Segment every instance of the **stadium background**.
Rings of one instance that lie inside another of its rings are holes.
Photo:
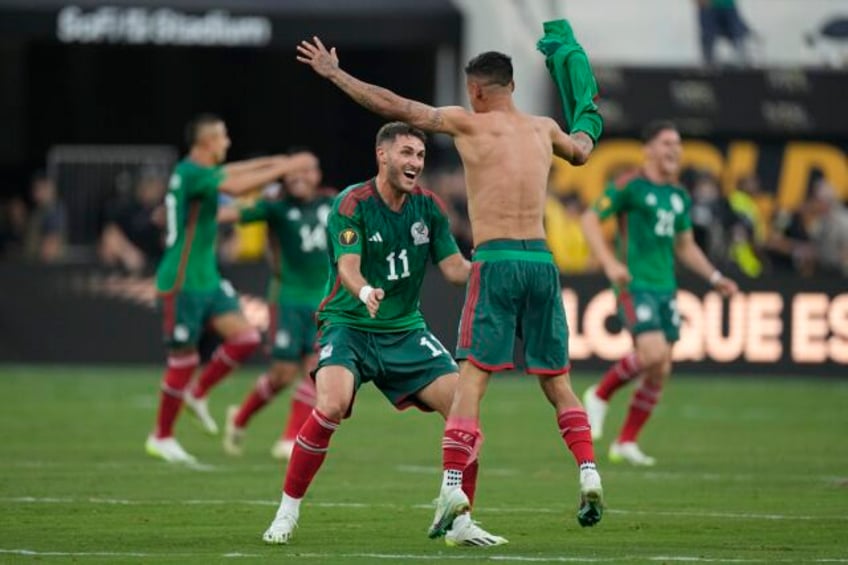
[[[164,176],[182,150],[182,126],[196,111],[213,111],[227,119],[233,140],[231,159],[282,151],[293,145],[311,146],[321,158],[326,184],[340,188],[373,174],[372,135],[381,122],[295,62],[291,47],[306,34],[318,34],[339,48],[346,69],[403,94],[442,105],[464,100],[461,64],[470,54],[494,47],[510,52],[515,58],[518,103],[527,110],[560,116],[556,94],[534,46],[540,20],[563,15],[571,18],[592,57],[602,91],[601,107],[606,119],[604,138],[588,167],[574,169],[558,163],[552,176],[548,222],[553,243],[571,240],[570,202],[585,207],[617,171],[639,163],[639,126],[660,116],[676,120],[687,139],[684,161],[689,175],[710,175],[728,196],[746,176],[757,176],[762,189],[755,196],[765,231],[776,213],[801,209],[811,186],[823,177],[843,202],[848,194],[848,110],[843,103],[845,46],[826,33],[845,17],[841,1],[777,2],[784,17],[776,19],[764,1],[742,2],[740,12],[756,35],[749,39],[745,58],[720,39],[715,64],[705,65],[698,47],[698,21],[694,4],[653,0],[609,15],[589,2],[502,2],[491,11],[483,3],[438,1],[350,2],[207,2],[200,10],[195,3],[8,1],[0,2],[0,72],[4,86],[0,100],[0,195],[5,254],[3,286],[19,281],[19,292],[2,292],[4,317],[0,358],[13,361],[155,362],[161,354],[153,331],[141,338],[134,329],[156,325],[149,291],[140,292],[136,276],[149,276],[156,258],[139,272],[105,267],[98,260],[98,241],[114,202],[126,200],[144,176]],[[840,374],[848,358],[848,307],[843,292],[848,255],[843,252],[841,270],[815,269],[799,280],[796,272],[774,269],[747,276],[726,255],[711,258],[741,279],[744,292],[732,309],[705,309],[702,299],[685,321],[692,334],[694,352],[678,357],[708,371],[728,362],[737,370]],[[20,252],[28,234],[15,236],[12,204],[23,201],[33,208],[28,189],[32,174],[43,169],[55,184],[64,220],[62,252],[48,259]],[[261,299],[263,292],[262,231],[238,229],[222,254],[223,269],[242,282],[239,289]],[[582,307],[572,307],[576,335],[584,331],[583,309],[605,286],[582,249],[554,250]],[[457,158],[447,139],[435,137],[428,156],[429,185],[457,206],[456,228],[462,231],[461,177],[457,196]],[[432,325],[451,343],[458,309],[439,307],[444,299],[456,306],[459,294],[435,282],[423,300]],[[74,312],[89,300],[94,322],[88,335],[75,331]],[[618,332],[614,319],[596,316],[588,334],[608,339]],[[575,357],[595,369],[614,354],[580,353]],[[44,326],[54,326],[54,344],[45,348],[37,336]],[[731,338],[730,353],[714,356],[699,352],[728,347],[721,335]],[[85,345],[107,339],[115,345],[106,353]],[[125,323],[106,320],[116,307]],[[48,277],[41,269],[46,261],[56,267]],[[96,280],[111,279],[112,293]],[[749,296],[769,289],[775,296]],[[685,284],[700,295],[704,287]]]
[[[218,113],[227,121],[233,140],[231,160],[307,145],[320,156],[326,184],[340,188],[373,175],[373,136],[381,122],[294,61],[294,44],[315,34],[339,49],[343,67],[357,76],[435,105],[465,103],[461,66],[468,57],[487,48],[505,51],[515,59],[518,105],[525,110],[561,117],[555,92],[534,45],[545,19],[568,17],[589,54],[601,86],[606,132],[588,167],[554,166],[547,218],[553,245],[574,240],[574,215],[620,170],[639,161],[639,127],[655,117],[676,119],[685,137],[686,186],[712,185],[723,203],[752,175],[762,188],[753,195],[761,223],[747,237],[761,270],[733,255],[727,238],[714,245],[714,260],[739,280],[743,292],[727,304],[711,295],[703,282],[682,276],[683,340],[677,351],[676,380],[650,429],[649,445],[665,466],[655,473],[613,469],[600,459],[612,500],[608,523],[578,543],[576,530],[566,531],[574,561],[845,562],[846,413],[848,362],[848,245],[842,239],[842,260],[825,264],[812,236],[781,257],[767,243],[787,215],[807,213],[814,190],[825,183],[836,196],[828,212],[844,218],[848,189],[848,3],[844,0],[736,0],[750,30],[742,51],[719,39],[714,62],[704,61],[696,0],[112,0],[0,0],[0,428],[8,435],[0,452],[0,563],[32,558],[148,562],[226,561],[229,554],[264,557],[255,541],[274,505],[278,473],[259,444],[275,437],[284,411],[281,399],[257,425],[255,450],[242,462],[223,459],[219,446],[185,426],[186,444],[218,472],[170,475],[145,459],[140,447],[153,413],[163,354],[151,280],[153,260],[138,269],[104,261],[99,244],[116,202],[127,203],[144,180],[163,179],[182,151],[183,124],[201,110]],[[414,415],[396,418],[374,394],[365,393],[315,493],[317,522],[334,532],[332,541],[305,526],[295,549],[306,562],[396,562],[436,558],[425,540],[401,541],[430,517],[419,505],[436,485],[437,452],[438,436],[438,425]],[[559,541],[538,541],[539,512],[551,536],[559,536],[561,525],[545,513],[569,513],[571,500],[534,507],[562,485],[562,455],[526,438],[527,429],[551,431],[534,386],[506,378],[487,398],[487,463],[492,465],[480,512],[494,530],[518,528],[533,546],[514,544],[523,561],[556,562],[565,550]],[[572,356],[580,390],[629,345],[615,319],[605,281],[579,247],[556,248],[572,327]],[[244,309],[259,328],[266,324],[263,231],[222,232],[221,268],[242,294]],[[437,137],[428,145],[427,184],[446,197],[458,214],[453,224],[464,247],[462,185],[450,140]],[[451,345],[463,294],[430,276],[421,303],[435,332]],[[216,409],[237,402],[265,359],[261,355],[212,395]],[[34,189],[44,178],[55,187],[56,200],[41,205]],[[357,524],[371,523],[378,533],[363,542]],[[396,502],[366,510],[361,505],[387,496]],[[707,246],[714,222],[699,226]],[[237,511],[215,513],[230,498]]]

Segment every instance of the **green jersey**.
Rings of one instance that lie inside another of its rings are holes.
[[[319,324],[341,325],[372,332],[398,332],[426,327],[419,305],[421,287],[429,261],[436,263],[459,251],[451,232],[444,205],[432,192],[417,187],[408,195],[400,211],[392,211],[380,197],[374,179],[349,187],[336,198],[328,222],[328,250],[331,261],[331,275],[327,282],[326,296],[318,309]],[[361,256],[361,272],[370,286],[384,289],[385,294],[375,318],[370,317],[365,305],[342,286],[338,271],[337,261],[343,254],[357,254]]]
[[[177,164],[169,182],[169,187],[165,200],[167,230],[166,235],[166,249],[157,271],[157,291],[164,292],[184,290],[201,292],[215,290],[221,281],[216,262],[217,218],[219,192],[218,187],[225,177],[221,166],[205,167],[185,158]]]
[[[307,203],[290,197],[276,201],[262,200],[252,207],[241,210],[240,219],[241,223],[266,221],[270,230],[269,239],[273,253],[272,264],[276,281],[272,281],[272,287],[279,287],[278,295],[269,298],[275,302],[282,300],[317,307],[323,295],[323,290],[329,274],[326,233],[327,221],[333,202],[333,197],[322,194]]]
[[[690,210],[691,201],[686,191],[677,185],[667,184],[657,185],[648,180],[639,171],[622,177],[608,188],[594,204],[594,209],[602,220],[613,215],[617,216],[619,229],[616,244],[616,252],[619,259],[626,264],[632,277],[629,289],[667,292],[674,291],[677,287],[674,264],[676,235],[691,228]]]

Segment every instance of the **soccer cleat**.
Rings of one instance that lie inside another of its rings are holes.
[[[475,522],[471,518],[469,513],[465,512],[456,517],[451,527],[445,534],[445,542],[448,547],[467,546],[484,547],[502,545],[508,543],[507,539],[500,536],[494,535],[484,530]]]
[[[595,385],[587,389],[583,396],[583,404],[587,414],[591,430],[591,436],[593,440],[597,440],[601,438],[603,434],[603,427],[605,418],[608,408],[608,402],[598,397],[596,393],[598,387]]]
[[[232,405],[227,408],[224,436],[223,439],[223,448],[225,453],[232,456],[241,456],[243,453],[243,445],[245,433],[244,428],[240,428],[235,424],[235,420],[239,412],[240,408],[236,405]]]
[[[194,464],[197,462],[195,457],[186,452],[174,437],[162,438],[157,438],[153,435],[149,435],[145,444],[145,451],[151,456],[160,458],[170,463],[177,463]]]
[[[191,411],[197,419],[204,431],[211,435],[218,435],[218,427],[215,421],[209,412],[207,398],[196,398],[189,391],[185,391],[183,400],[185,404]]]
[[[279,460],[289,460],[294,448],[294,441],[280,439],[273,444],[270,451],[272,458]]]
[[[271,524],[262,536],[263,541],[269,544],[278,544],[276,545],[286,544],[290,541],[297,526],[298,515],[287,512],[280,508]]]
[[[610,446],[609,455],[609,460],[614,463],[619,463],[625,461],[635,466],[654,466],[656,462],[655,458],[649,456],[643,453],[636,442],[624,442],[620,443],[616,441]]]
[[[470,503],[465,493],[458,487],[455,487],[447,489],[443,489],[436,501],[436,509],[433,522],[428,532],[428,537],[432,539],[439,537],[444,536],[456,518],[461,514],[470,510]]]
[[[580,473],[580,506],[577,515],[578,523],[583,527],[590,527],[595,525],[601,521],[604,506],[603,497],[603,490],[599,473],[594,469],[583,469]]]

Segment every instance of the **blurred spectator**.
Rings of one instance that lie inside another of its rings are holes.
[[[137,275],[149,272],[156,266],[163,253],[163,227],[160,219],[154,218],[154,213],[161,204],[166,190],[165,179],[158,175],[144,174],[137,183],[131,197],[115,203],[107,213],[106,223],[101,234],[99,245],[99,256],[104,263],[121,268],[129,273]]]
[[[708,67],[716,65],[715,52],[716,40],[720,37],[726,38],[734,48],[737,62],[743,66],[748,66],[751,61],[745,41],[751,34],[751,30],[742,18],[736,5],[736,0],[696,0],[698,5],[698,12],[700,32],[700,38],[703,60]]]
[[[806,199],[796,212],[781,210],[777,212],[772,223],[772,229],[767,240],[767,246],[773,267],[777,270],[785,272],[796,271],[803,276],[808,277],[814,275],[816,264],[816,250],[812,240],[811,232],[813,227],[819,220],[823,211],[822,206],[816,202],[815,190],[810,190]]]
[[[544,217],[548,246],[560,271],[567,274],[584,273],[596,270],[599,265],[588,246],[581,225],[581,216],[585,208],[577,193],[569,193],[559,199],[552,194],[547,198]]]
[[[0,206],[0,257],[9,258],[19,257],[27,229],[28,213],[27,207],[22,198],[14,197],[4,202]]]
[[[451,225],[451,229],[461,251],[468,258],[473,247],[473,239],[468,214],[467,200],[464,173],[461,168],[449,170],[437,171],[430,175],[425,185],[439,195],[444,201],[447,207],[447,212]]]
[[[24,256],[27,260],[47,263],[59,261],[63,258],[65,250],[66,216],[65,208],[58,199],[56,187],[52,180],[40,171],[34,175],[31,183],[30,191],[33,207],[29,215],[24,236]]]
[[[731,209],[735,217],[730,233],[730,259],[739,269],[743,273],[749,277],[754,278],[762,274],[764,266],[762,258],[762,246],[765,242],[767,235],[767,227],[756,199],[761,193],[759,178],[754,175],[749,175],[740,179],[735,190],[729,195],[728,200]]]
[[[735,220],[734,215],[727,201],[722,195],[718,181],[712,174],[704,172],[696,172],[691,189],[692,202],[691,215],[693,234],[696,242],[713,263],[722,264],[727,262],[727,253],[731,230]]]
[[[811,227],[810,232],[820,267],[825,271],[831,273],[838,273],[844,276],[848,276],[848,210],[843,203],[839,201],[833,186],[824,179],[820,179],[812,188],[813,195],[812,199],[818,212],[817,219]]]

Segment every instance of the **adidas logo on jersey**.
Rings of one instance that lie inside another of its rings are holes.
[[[373,242],[383,242],[383,239],[379,231],[374,234],[372,235],[368,238],[368,241]]]

